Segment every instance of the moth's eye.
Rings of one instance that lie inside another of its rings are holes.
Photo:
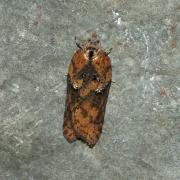
[[[95,42],[99,44],[101,42],[98,40]]]
[[[92,41],[90,40],[92,39],[88,39],[88,42]]]

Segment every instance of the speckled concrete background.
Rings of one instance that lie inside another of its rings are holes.
[[[76,0],[15,0],[11,1],[1,0],[0,5],[0,180],[77,180],[81,179],[112,180],[179,180],[180,176],[180,43],[180,0],[106,0],[102,1],[94,0],[90,1]],[[110,55],[113,66],[113,81],[108,102],[103,132],[100,140],[94,148],[90,149],[84,144],[80,142],[68,144],[62,134],[62,128],[65,96],[67,64],[76,48],[73,37],[78,35],[80,39],[86,39],[90,32],[96,30],[100,36],[105,49],[114,48]]]

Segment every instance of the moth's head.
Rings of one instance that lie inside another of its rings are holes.
[[[80,44],[76,43],[76,45],[84,51],[85,58],[86,57],[88,60],[92,60],[97,57],[98,52],[101,48],[101,45],[100,40],[96,33],[97,32],[93,32],[91,35],[90,39],[89,37],[88,39],[85,43],[85,44],[81,46]]]
[[[100,40],[96,33],[97,32],[93,32],[91,35],[91,36],[87,41],[84,47],[84,49],[85,53],[89,60],[90,60],[94,59],[97,55],[98,51],[101,47]]]

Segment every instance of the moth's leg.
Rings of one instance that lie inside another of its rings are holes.
[[[70,83],[73,87],[75,89],[80,89],[81,88],[83,83],[83,79],[81,77],[81,79],[76,75],[78,74],[72,73],[69,72],[68,75],[68,79]]]
[[[107,86],[111,83],[112,79],[112,71],[111,67],[107,70],[109,71],[106,71],[104,75],[100,75],[99,78],[99,83],[97,88],[95,92],[98,93],[102,93]]]
[[[79,79],[75,76],[73,77],[72,77],[70,81],[74,89],[80,89],[81,88],[83,83],[83,79]]]
[[[97,93],[102,93],[104,90],[106,86],[106,80],[105,82],[104,78],[101,78],[97,88],[95,91]]]

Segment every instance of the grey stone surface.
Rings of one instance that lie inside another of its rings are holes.
[[[0,0],[0,180],[76,180],[80,179],[115,180],[180,180],[180,43],[180,0],[106,0],[102,1],[64,0]],[[62,129],[65,95],[67,66],[76,47],[74,41],[74,36],[78,36],[82,39],[86,39],[90,32],[96,30],[102,39],[103,48],[108,49],[112,47],[113,51],[110,55],[113,66],[113,81],[108,102],[103,132],[100,141],[93,149],[89,149],[85,144],[78,142],[70,144],[63,138]]]

